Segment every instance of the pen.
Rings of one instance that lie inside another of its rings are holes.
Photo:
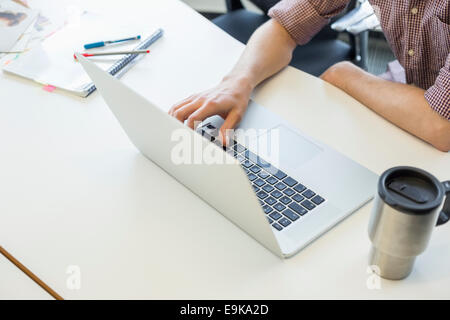
[[[7,250],[0,246],[0,253],[18,268],[43,289],[54,298],[57,300],[63,300],[63,298],[52,289],[45,283],[40,279],[26,267],[9,253]]]
[[[136,40],[138,40],[142,37],[139,35],[135,37],[126,38],[122,39],[114,40],[103,41],[86,44],[84,46],[85,49],[89,49],[93,48],[102,47],[106,45],[107,44],[117,43],[122,42]]]
[[[126,51],[108,52],[89,53],[81,53],[82,56],[87,57],[97,56],[114,55],[118,55],[137,54],[143,54],[150,53],[150,50],[137,50],[133,51]],[[76,54],[74,54],[74,58],[76,59]]]
[[[23,51],[0,51],[0,54],[10,54],[21,53],[25,52],[25,50]]]

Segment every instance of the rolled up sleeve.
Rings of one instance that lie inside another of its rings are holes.
[[[450,53],[447,57],[445,65],[440,71],[438,76],[433,86],[430,87],[425,93],[425,98],[433,110],[435,111],[443,117],[450,121]]]
[[[282,0],[269,10],[269,16],[279,22],[287,31],[294,40],[300,45],[305,44],[327,24],[329,23],[329,19],[343,11],[350,0]]]

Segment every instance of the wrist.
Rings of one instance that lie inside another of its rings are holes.
[[[238,75],[230,74],[226,76],[222,79],[223,84],[224,83],[228,83],[231,85],[249,93],[251,93],[255,87],[250,77],[242,75]]]

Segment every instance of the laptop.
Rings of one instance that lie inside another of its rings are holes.
[[[262,155],[254,148],[259,145],[238,134],[224,148],[218,143],[217,130],[223,121],[218,115],[205,120],[195,131],[190,129],[158,107],[79,54],[78,59],[94,83],[130,140],[144,156],[164,170],[274,254],[282,258],[289,258],[373,198],[378,178],[376,174],[322,143],[304,134],[277,115],[252,101],[238,128],[240,132],[252,131],[257,133],[253,140],[268,141],[270,132],[276,132],[278,152],[276,159],[267,152]],[[195,150],[206,150],[215,154],[199,161],[192,160],[196,154]],[[211,161],[213,157],[224,161]],[[179,161],[184,158],[193,161]]]

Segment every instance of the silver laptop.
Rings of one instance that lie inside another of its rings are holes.
[[[376,189],[377,175],[329,147],[303,134],[284,120],[263,107],[251,102],[244,118],[238,127],[241,132],[251,131],[256,133],[253,143],[245,134],[235,136],[226,148],[217,144],[216,133],[223,120],[217,116],[208,119],[199,126],[197,132],[191,130],[169,115],[156,105],[132,90],[82,56],[77,57],[130,139],[143,155],[155,163],[240,228],[276,255],[285,258],[290,257],[371,199]],[[271,136],[276,136],[278,151],[276,159],[267,152],[263,156],[256,150],[260,141],[269,141]],[[195,150],[207,150],[210,154],[201,161],[195,161]]]

